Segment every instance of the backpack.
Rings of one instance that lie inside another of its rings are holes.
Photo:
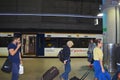
[[[59,51],[58,56],[59,59],[63,64],[64,60],[64,56],[63,49]]]

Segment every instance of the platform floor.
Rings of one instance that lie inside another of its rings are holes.
[[[40,80],[41,77],[45,71],[47,71],[51,66],[55,66],[60,70],[60,74],[53,80],[59,80],[59,75],[64,71],[64,67],[63,69],[64,65],[57,59],[59,58],[24,58],[23,61],[24,65],[23,63],[25,71],[23,75],[20,75],[20,76],[19,80]],[[87,60],[87,58],[71,58],[71,65],[72,69],[70,74],[69,77],[70,78],[74,76],[78,76],[76,77],[81,78],[83,75],[85,76],[88,76],[84,79],[82,80],[95,80],[93,79],[94,75],[93,69],[92,69],[88,67],[89,63]],[[0,80],[11,80],[10,77],[11,79],[11,74],[7,74],[1,71],[0,72]],[[6,58],[1,58],[0,61],[0,68],[4,62]],[[88,73],[88,74],[89,75],[84,75],[85,74]]]

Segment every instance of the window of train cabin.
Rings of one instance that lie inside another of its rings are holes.
[[[80,41],[79,46],[81,48],[88,48],[89,43],[91,39],[96,39],[94,38],[80,38],[80,39],[79,43]]]
[[[13,37],[0,37],[0,47],[7,47],[10,42],[12,41]]]
[[[61,48],[65,46],[67,42],[68,41],[72,39],[68,38],[59,38],[59,47]]]
[[[45,47],[48,48],[55,47],[53,48],[58,48],[58,38],[54,38],[46,37],[45,40]]]
[[[90,39],[93,39],[91,38],[57,38],[53,37],[55,38],[46,37],[45,40],[45,47],[49,48],[52,47],[57,48],[61,48],[65,46],[67,42],[67,41],[72,40],[74,42],[74,46],[71,48],[88,48],[89,43]]]
[[[71,48],[88,48],[89,42],[91,39],[94,39],[92,38],[59,38],[59,43],[58,41],[59,47],[64,47],[62,46],[66,45],[67,41],[72,40],[74,42],[74,46]]]
[[[71,48],[88,48],[89,40],[91,39],[87,38],[60,38],[59,45],[59,47],[64,47],[62,46],[66,45],[67,41],[71,40],[72,42],[73,40],[74,46]]]

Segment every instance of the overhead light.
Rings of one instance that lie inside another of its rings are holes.
[[[98,25],[99,24],[98,19],[95,19],[94,21],[94,25]]]
[[[97,16],[102,17],[103,15],[103,13],[99,13],[98,15],[97,13]]]
[[[120,2],[117,4],[120,5]]]

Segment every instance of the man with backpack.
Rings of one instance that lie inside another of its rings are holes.
[[[71,70],[70,60],[71,62],[70,57],[70,53],[71,55],[70,48],[75,44],[71,41],[68,41],[66,46],[63,48],[62,53],[64,54],[63,57],[64,69],[65,69],[64,73],[62,73],[61,77],[60,75],[60,80],[68,80],[68,76]]]

